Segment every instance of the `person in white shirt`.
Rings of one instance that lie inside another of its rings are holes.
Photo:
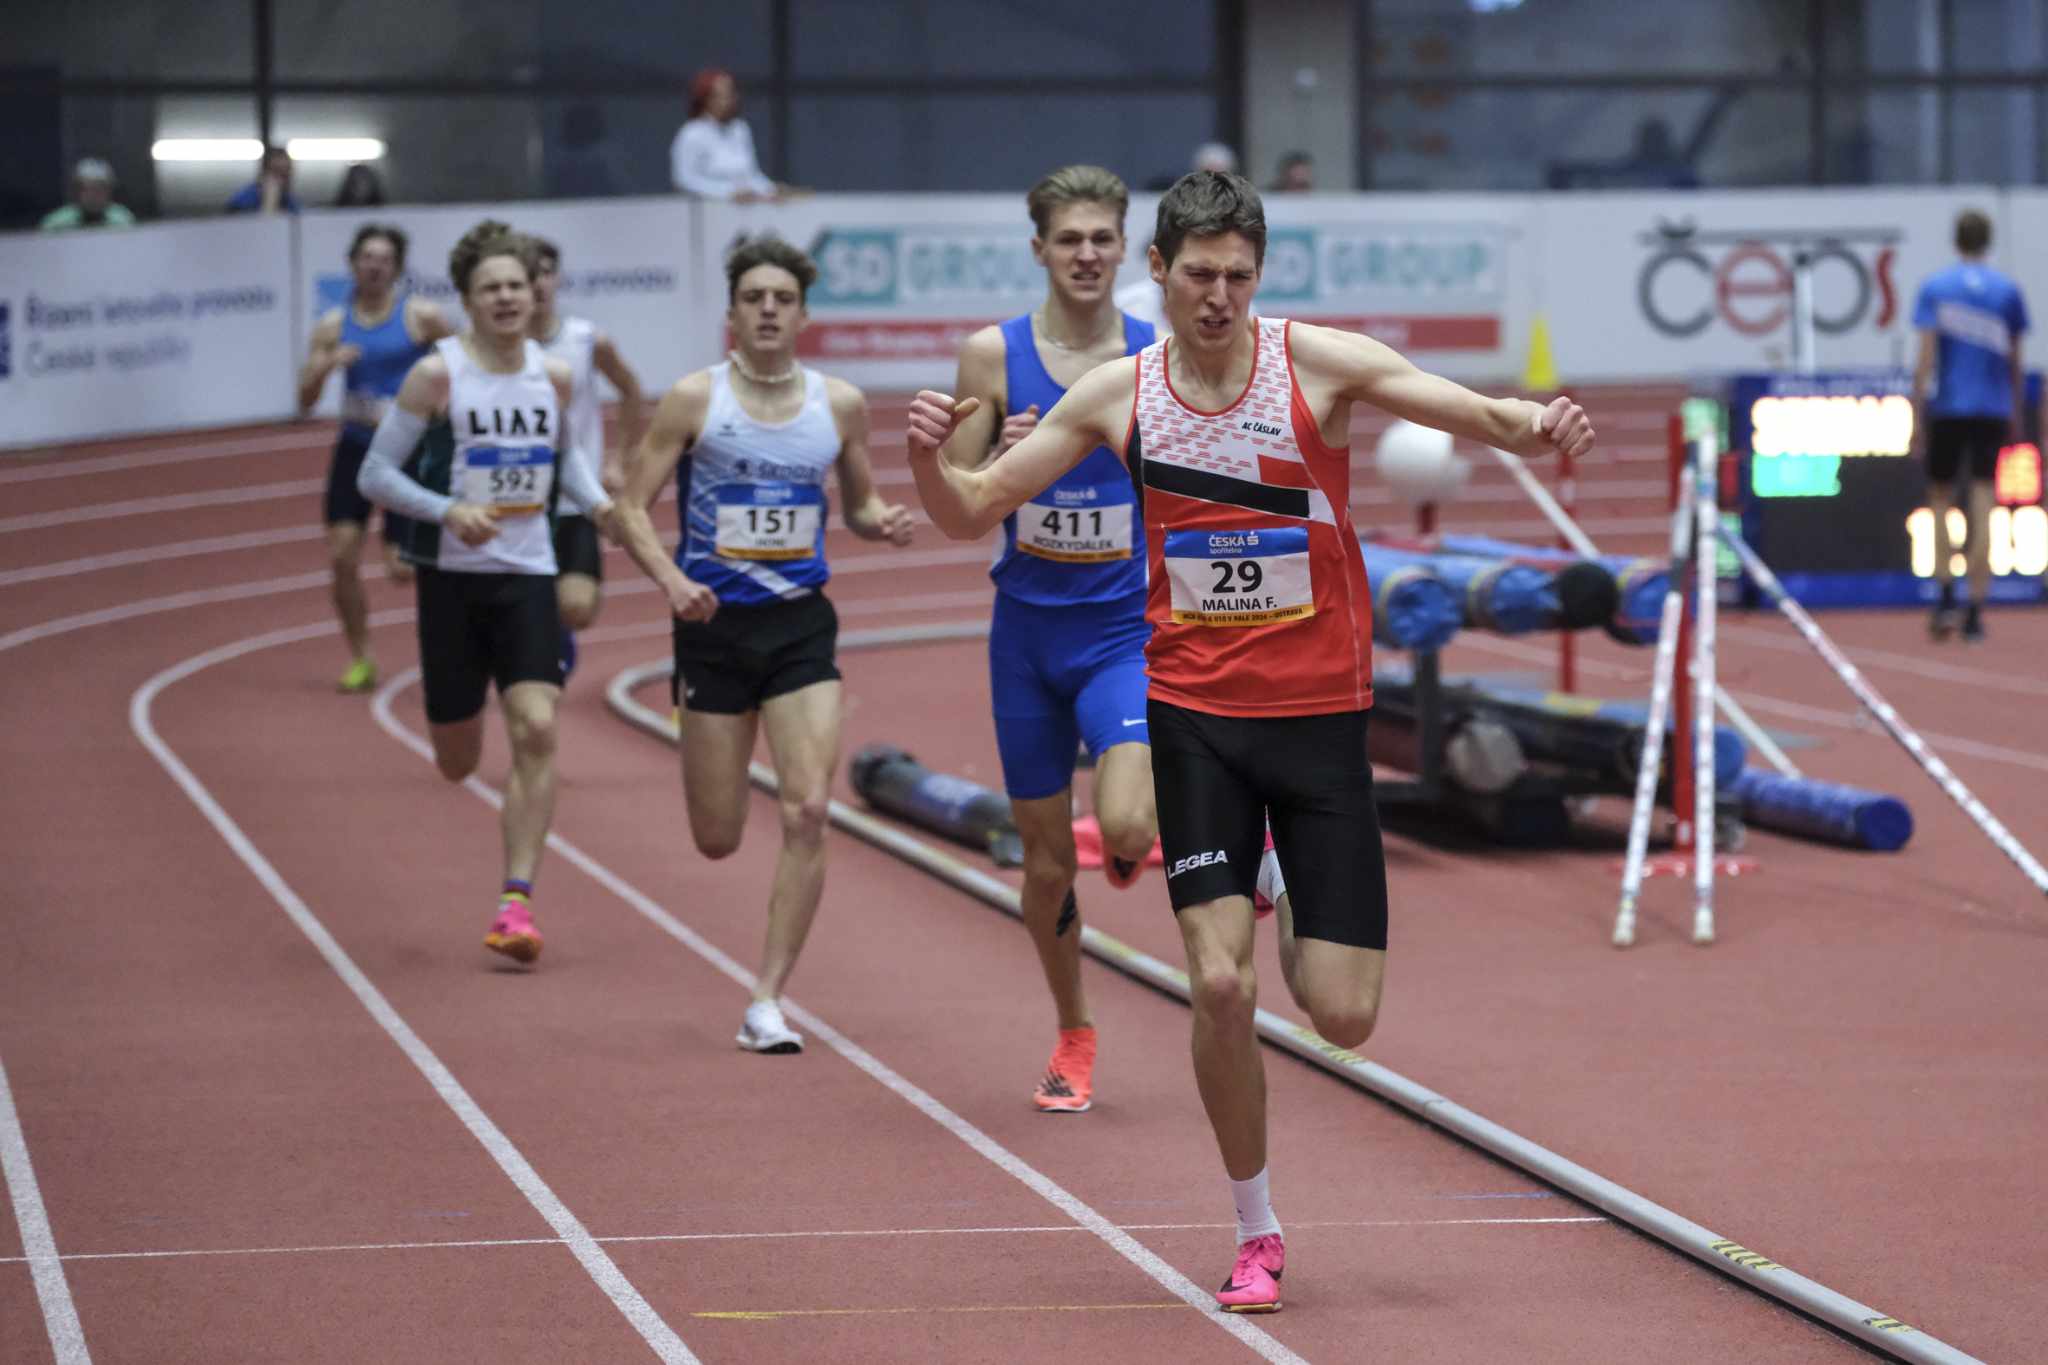
[[[671,146],[672,184],[676,190],[705,198],[747,202],[784,198],[787,190],[761,172],[749,125],[739,117],[740,102],[736,82],[727,70],[712,68],[699,72],[691,84],[690,117],[677,134]]]

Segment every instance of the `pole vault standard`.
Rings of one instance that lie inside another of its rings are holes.
[[[1772,570],[1733,527],[1723,524],[1719,529],[1720,537],[1740,559],[1744,569],[1862,704],[1958,806],[1964,810],[2000,851],[2016,864],[2036,889],[2048,895],[2048,871],[1955,775],[1820,629],[1808,612],[1790,595]]]
[[[1383,1066],[1327,1042],[1312,1031],[1261,1007],[1255,1011],[1255,1029],[1261,1039],[1569,1194],[1754,1290],[1779,1300],[1889,1356],[1921,1365],[1984,1365],[1979,1359],[1902,1321],[1787,1268]],[[1022,916],[1015,888],[835,799],[829,803],[831,823],[1015,919]],[[1186,973],[1084,924],[1080,945],[1094,958],[1184,1004],[1191,999]],[[640,685],[670,675],[673,661],[664,660],[624,670],[607,687],[607,704],[628,723],[672,745],[679,737],[669,718],[642,705],[632,694]],[[983,637],[988,626],[983,622],[846,632],[838,641],[842,650]],[[772,770],[757,761],[749,767],[752,784],[771,793],[778,789]]]

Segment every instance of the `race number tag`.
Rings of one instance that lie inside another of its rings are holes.
[[[1172,619],[1177,623],[1210,626],[1261,626],[1314,616],[1308,530],[1304,527],[1284,528],[1168,532],[1164,547],[1164,562],[1170,580]]]
[[[784,482],[725,484],[717,488],[716,553],[723,558],[789,561],[813,558],[823,518],[824,498],[822,487]]]
[[[1129,487],[1127,482],[1119,487],[1051,488],[1038,499],[1024,504],[1017,510],[1017,549],[1047,560],[1070,563],[1095,563],[1131,558],[1133,551],[1133,505],[1129,500]],[[1120,490],[1125,500],[1113,501],[1103,494]]]
[[[555,452],[548,446],[495,447],[478,445],[464,452],[460,500],[485,506],[501,517],[527,516],[541,513],[549,503],[555,468]]]

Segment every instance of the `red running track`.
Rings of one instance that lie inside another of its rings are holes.
[[[680,1348],[702,1360],[1013,1360],[1078,1349],[1103,1359],[1665,1360],[1722,1354],[1795,1362],[1855,1356],[1860,1349],[1291,1059],[1272,1057],[1275,1192],[1295,1263],[1286,1313],[1248,1325],[1192,1308],[1174,1293],[1227,1270],[1230,1209],[1187,1069],[1185,1009],[1091,965],[1104,1049],[1096,1111],[1069,1121],[1032,1114],[1027,1097],[1051,1038],[1043,985],[1018,927],[857,843],[835,842],[824,908],[792,993],[843,1040],[790,1060],[742,1055],[730,1043],[745,993],[702,953],[753,961],[776,837],[765,799],[739,856],[710,865],[690,851],[671,756],[603,711],[601,681],[664,650],[659,605],[615,555],[613,594],[565,704],[560,837],[540,887],[549,951],[537,973],[499,971],[478,944],[496,871],[494,812],[449,786],[331,682],[343,661],[328,618],[311,494],[261,492],[320,478],[326,429],[312,425],[80,448],[0,464],[0,678],[9,712],[5,801],[14,902],[0,946],[0,1051],[55,1251],[91,1357],[106,1360],[633,1360]],[[1720,944],[1686,946],[1678,890],[1653,883],[1637,950],[1607,948],[1621,812],[1603,811],[1577,852],[1511,854],[1459,839],[1391,840],[1397,931],[1386,1012],[1370,1056],[1743,1243],[1993,1361],[2042,1355],[2028,1294],[2048,1265],[2032,1151],[2048,1115],[2043,916],[2028,889],[1877,733],[1851,727],[1849,700],[1785,629],[1759,617],[1724,630],[1724,676],[1762,720],[1820,740],[1797,755],[1815,772],[1905,793],[1921,826],[1905,854],[1864,858],[1756,835],[1764,875],[1723,888]],[[2000,612],[1983,650],[1929,654],[1906,616],[1834,615],[1824,622],[2022,839],[2041,846],[2038,617]],[[995,780],[978,644],[849,653],[847,743],[903,742],[932,765]],[[846,628],[983,616],[982,552],[924,534],[901,556],[833,535]],[[1654,545],[1659,395],[1611,395],[1614,460],[1587,478],[1593,533],[1623,550]],[[16,1221],[0,1219],[0,1360],[55,1359]],[[1179,949],[1154,878],[1121,895],[1084,881],[1083,910],[1110,933],[1172,962]],[[163,683],[141,719],[221,808],[211,824],[130,725],[139,690],[167,670],[278,631],[289,635]],[[1648,658],[1602,644],[1585,649],[1588,691],[1640,692]],[[228,821],[334,945],[326,959],[221,835]],[[1465,635],[1453,667],[1540,670],[1543,645]],[[407,594],[374,585],[387,673],[412,660]],[[1481,477],[1458,525],[1531,521]],[[166,497],[197,504],[105,517],[109,505]],[[351,963],[411,1056],[335,966]],[[417,728],[417,688],[398,688],[395,721]],[[1399,515],[1361,478],[1361,517]],[[885,448],[901,407],[876,404]],[[237,536],[240,548],[164,550]]]

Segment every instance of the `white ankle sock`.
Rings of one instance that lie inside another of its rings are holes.
[[[1254,1177],[1243,1181],[1230,1180],[1237,1219],[1237,1240],[1239,1244],[1260,1236],[1279,1234],[1282,1230],[1271,1205],[1268,1187],[1268,1170],[1263,1168]]]

